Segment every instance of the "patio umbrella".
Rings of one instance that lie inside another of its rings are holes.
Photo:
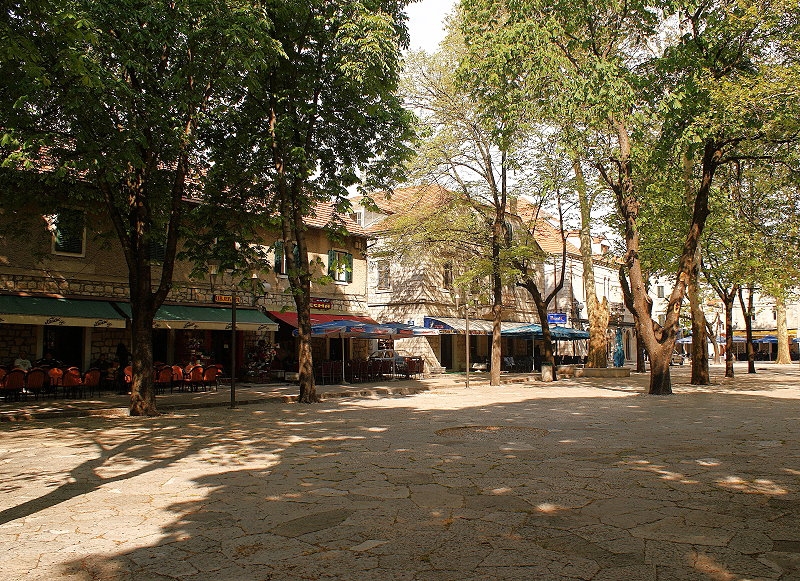
[[[379,324],[382,326],[391,328],[395,330],[392,334],[396,335],[391,338],[405,338],[413,336],[427,336],[440,335],[440,330],[438,329],[409,325],[404,323],[396,322],[388,322]]]
[[[379,338],[389,338],[394,330],[391,326],[375,325],[352,320],[343,319],[312,325],[311,332],[311,336],[322,337],[339,337],[342,342],[342,375],[343,381],[345,374],[345,355],[344,338],[362,338],[366,339]],[[293,332],[295,336],[299,333],[296,328]]]

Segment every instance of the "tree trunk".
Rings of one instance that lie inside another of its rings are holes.
[[[690,272],[687,290],[690,306],[692,325],[692,335],[693,339],[691,349],[692,356],[691,385],[710,385],[708,354],[706,332],[706,321],[702,306],[702,301],[698,282],[701,253],[700,247],[698,244]]]
[[[702,302],[699,284],[700,267],[702,256],[701,243],[698,241],[689,273],[687,291],[690,307],[693,340],[691,346],[692,359],[691,372],[691,385],[706,385],[710,384],[708,354],[706,336],[706,321],[702,306]],[[687,207],[690,211],[694,204],[694,192],[692,186],[692,178],[693,163],[687,149],[683,151],[683,174]]]
[[[739,299],[745,323],[746,337],[746,345],[748,365],[748,374],[756,374],[755,363],[755,354],[753,344],[752,325],[753,303],[753,285],[749,285],[748,289],[749,293],[748,304],[745,303],[741,287],[738,292]]]
[[[292,260],[291,268],[288,268],[288,278],[297,310],[298,330],[298,371],[299,393],[298,402],[303,403],[318,403],[320,399],[316,391],[313,369],[313,359],[311,346],[310,283],[311,278],[303,215],[297,202],[297,192],[284,186],[281,193],[282,227],[285,242],[294,241],[298,250],[296,259]],[[295,256],[294,248],[290,255]]]
[[[789,350],[789,339],[787,321],[787,313],[785,300],[783,296],[775,296],[776,303],[777,323],[777,337],[778,339],[776,364],[790,364],[791,360]]]
[[[492,247],[493,258],[492,263],[492,306],[491,310],[493,325],[490,359],[490,386],[499,386],[500,382],[502,359],[502,342],[501,333],[502,311],[502,279],[500,275],[500,241],[504,239],[505,227],[500,219],[496,218],[493,236]]]
[[[294,295],[298,318],[298,371],[299,393],[298,402],[303,403],[318,403],[320,399],[316,391],[313,369],[313,362],[311,346],[310,294],[310,283],[298,292],[295,288]]]
[[[601,302],[598,301],[596,295],[592,294],[587,300],[587,307],[589,319],[589,331],[590,335],[587,362],[587,367],[600,368],[606,368],[608,364],[608,359],[607,352],[608,346],[606,332],[608,328],[610,313],[608,302],[605,296]]]
[[[646,373],[647,371],[645,354],[646,354],[644,343],[639,338],[638,331],[635,330],[636,342],[636,372],[641,373]]]
[[[725,359],[726,370],[725,377],[734,378],[734,364],[733,341],[733,305],[735,297],[735,292],[725,297],[724,301],[725,307],[726,350]]]
[[[132,346],[131,353],[132,377],[129,412],[131,416],[159,416],[156,406],[154,384],[152,342],[152,328],[154,316],[156,311],[151,290],[150,265],[140,252],[134,252],[134,267],[129,273],[131,312],[131,336]],[[142,248],[140,243],[135,248]]]
[[[535,282],[530,276],[524,276],[522,286],[527,289],[534,301],[539,318],[543,336],[542,341],[543,348],[542,359],[542,363],[550,365],[552,372],[551,377],[546,377],[544,369],[542,371],[542,377],[544,381],[557,380],[557,374],[555,364],[552,338],[547,319],[547,304],[543,298]]]
[[[491,359],[490,386],[500,386],[502,358],[502,338],[501,334],[502,306],[495,305],[492,307],[493,321],[493,328],[491,348]]]
[[[593,259],[591,233],[591,206],[581,165],[579,159],[574,159],[573,163],[581,215],[580,246],[583,270],[583,279],[590,335],[588,348],[587,367],[598,368],[606,368],[608,364],[607,355],[607,338],[606,334],[609,320],[609,311],[607,298],[603,297],[602,304],[597,298],[596,288],[593,267]]]
[[[668,395],[672,394],[670,369],[671,347],[667,344],[662,344],[657,354],[650,354],[650,358],[651,374],[650,379],[649,394],[654,395]]]
[[[713,176],[721,156],[717,143],[711,139],[706,141],[703,153],[702,181],[695,197],[692,216],[680,258],[676,283],[670,296],[664,325],[660,325],[651,318],[652,302],[647,293],[647,286],[640,259],[640,243],[638,225],[640,203],[636,196],[632,178],[630,137],[624,121],[610,119],[616,125],[619,148],[619,158],[615,162],[619,177],[613,180],[602,164],[596,165],[603,179],[613,189],[616,199],[618,213],[624,225],[626,251],[624,262],[630,277],[630,285],[625,293],[627,306],[634,315],[639,336],[644,342],[651,361],[650,394],[671,394],[671,382],[669,378],[669,365],[677,334],[681,305],[695,254],[709,213],[708,198]]]
[[[152,339],[152,329],[154,312],[147,313],[147,309],[137,308],[132,302],[132,328],[131,332],[132,346],[132,366],[133,372],[130,397],[130,407],[129,412],[131,416],[155,416],[159,415],[156,405],[154,385]]]

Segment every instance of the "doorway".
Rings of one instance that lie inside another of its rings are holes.
[[[81,368],[83,364],[83,347],[84,327],[57,326],[44,326],[44,338],[43,355],[49,352],[66,367],[73,366]]]
[[[441,350],[440,357],[440,362],[443,367],[447,369],[452,369],[453,365],[453,335],[449,334],[441,334],[440,339]]]

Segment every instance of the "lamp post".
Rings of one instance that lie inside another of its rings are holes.
[[[465,388],[470,388],[470,338],[469,315],[469,304],[471,300],[471,295],[469,290],[463,290],[456,296],[457,301],[456,308],[458,308],[458,300],[462,299],[464,303],[465,333],[465,355],[466,373]]]
[[[232,269],[226,270],[231,277],[232,284],[231,287],[231,334],[230,343],[231,347],[230,366],[231,373],[230,394],[230,408],[234,410],[237,406],[236,399],[236,376],[237,368],[236,363],[237,341],[237,308],[238,290],[234,278],[236,270]],[[255,301],[257,295],[268,293],[273,287],[267,282],[261,282],[258,271],[253,270],[250,278],[251,290]],[[211,285],[212,296],[214,292],[214,284],[220,271],[220,261],[215,259],[207,260],[207,264]]]

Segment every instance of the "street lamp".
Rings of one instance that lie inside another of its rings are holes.
[[[460,298],[464,301],[465,335],[465,351],[466,373],[465,388],[470,388],[470,339],[469,316],[469,304],[471,301],[471,294],[469,290],[462,289],[456,296],[456,309],[458,309],[458,303]]]
[[[231,373],[230,396],[230,408],[234,410],[237,406],[236,401],[236,362],[237,340],[237,286],[234,280],[235,270],[229,268],[228,272],[231,277],[232,284],[231,291],[231,337],[230,341],[231,347],[230,367]],[[250,278],[251,284],[251,291],[255,300],[256,294],[266,294],[272,289],[271,285],[267,282],[262,282],[257,271],[253,270]],[[211,283],[211,290],[213,295],[214,289],[214,284],[219,273],[220,265],[220,261],[213,259],[207,261],[208,270]]]

